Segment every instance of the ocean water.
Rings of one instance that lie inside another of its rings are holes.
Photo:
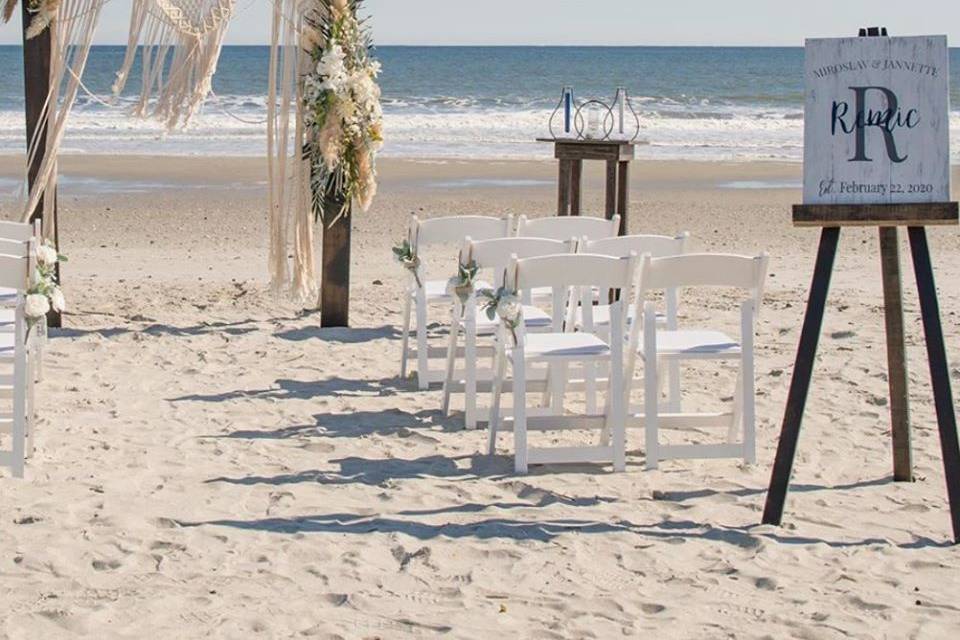
[[[627,87],[641,122],[640,157],[719,160],[802,159],[802,48],[668,47],[381,47],[375,52],[383,65],[382,85],[386,135],[385,156],[416,158],[543,158],[551,156],[550,146],[533,140],[548,133],[547,122],[564,85],[572,85],[578,98],[600,97],[609,100],[618,84]],[[156,121],[135,119],[128,115],[140,77],[131,78],[127,91],[109,109],[81,91],[62,147],[65,153],[137,153],[175,155],[262,155],[265,151],[264,126],[269,48],[258,46],[225,47],[214,81],[214,95],[188,129],[167,135]],[[14,46],[0,47],[0,153],[20,153],[24,147],[21,49]],[[92,51],[83,82],[91,93],[106,100],[124,52],[121,46],[97,46]],[[951,56],[951,135],[954,162],[960,162],[960,49],[952,49]]]

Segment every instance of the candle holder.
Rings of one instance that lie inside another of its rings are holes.
[[[572,87],[563,87],[560,99],[557,106],[552,113],[548,124],[550,133],[554,139],[567,138],[574,138],[576,135],[573,130],[573,122],[576,109],[576,105]]]
[[[576,140],[633,142],[638,137],[640,130],[640,120],[630,101],[626,88],[618,87],[611,104],[598,99],[590,99],[578,104],[574,97],[572,87],[567,86],[562,89],[560,100],[551,114],[548,125],[551,138],[555,140]]]

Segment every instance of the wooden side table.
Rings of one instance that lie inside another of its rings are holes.
[[[552,142],[555,146],[555,156],[559,161],[558,192],[558,215],[580,215],[581,203],[582,166],[584,160],[606,161],[605,202],[604,214],[609,220],[616,214],[620,215],[620,235],[626,235],[629,203],[629,164],[635,157],[635,144],[631,142],[612,140],[601,141],[545,138],[537,138],[541,142]]]

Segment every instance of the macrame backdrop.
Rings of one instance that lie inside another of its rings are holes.
[[[300,78],[309,71],[312,60],[307,51],[312,45],[309,27],[305,27],[303,18],[307,11],[316,10],[325,0],[274,0],[268,97],[268,122],[267,127],[270,203],[270,244],[269,265],[273,290],[279,294],[288,290],[299,301],[315,300],[318,294],[314,234],[309,179],[310,165],[302,152],[304,129]],[[292,273],[288,259],[292,249]]]
[[[125,58],[113,89],[114,95],[119,95],[125,86],[139,49],[141,54],[142,80],[140,98],[133,113],[140,116],[152,115],[164,121],[168,129],[185,126],[201,106],[211,90],[211,81],[217,65],[224,36],[235,6],[235,0],[134,0],[128,41]],[[151,99],[155,93],[157,101],[151,106]]]
[[[302,152],[304,132],[301,79],[313,63],[309,53],[319,36],[304,24],[304,14],[329,11],[329,0],[269,0],[273,5],[267,127],[269,191],[269,263],[272,288],[277,294],[288,293],[300,301],[316,300],[318,295],[315,244],[309,178],[310,167]],[[115,96],[123,90],[139,52],[142,63],[142,86],[135,114],[144,117],[152,115],[163,119],[169,130],[186,125],[210,93],[225,31],[233,12],[236,0],[134,0],[126,54],[114,88]],[[45,191],[54,192],[57,176],[57,159],[69,116],[79,88],[102,7],[109,0],[63,0],[50,26],[52,39],[50,90],[41,120],[47,122],[47,141],[44,150],[38,149],[38,139],[30,140],[28,164],[42,151],[43,162],[24,209],[23,219],[27,221]],[[44,225],[53,225],[55,198],[44,198]],[[44,229],[48,238],[54,233],[52,227]]]
[[[43,194],[49,189],[52,193],[56,186],[58,153],[66,130],[67,120],[76,98],[101,10],[107,0],[62,0],[57,12],[56,19],[51,22],[51,50],[50,91],[41,113],[40,122],[45,122],[47,135],[43,158],[37,177],[29,193],[22,217],[24,222],[28,221]],[[52,227],[54,219],[52,214],[56,198],[44,198],[44,237],[53,237],[55,231]],[[39,151],[39,138],[29,141],[27,167],[31,166]],[[44,128],[38,125],[37,133]]]

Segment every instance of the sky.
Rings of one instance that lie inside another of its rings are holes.
[[[781,0],[367,0],[366,6],[371,18],[377,44],[429,45],[724,45],[801,46],[804,38],[855,35],[859,26],[888,26],[892,35],[947,34],[952,45],[960,47],[960,0],[911,0],[908,4],[897,0],[804,0],[800,3]],[[237,0],[237,15],[226,36],[226,44],[264,44],[269,41],[270,0]],[[105,44],[126,43],[131,0],[110,0],[104,11],[95,43]],[[9,24],[0,26],[0,44],[20,43],[20,21],[16,18]]]

